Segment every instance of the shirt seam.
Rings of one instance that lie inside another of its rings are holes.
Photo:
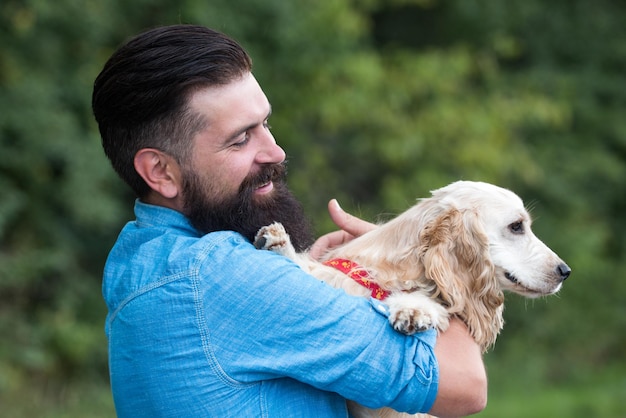
[[[123,309],[131,302],[135,299],[155,289],[184,278],[186,274],[182,273],[176,273],[176,274],[163,277],[163,278],[155,282],[140,288],[122,300],[114,311],[112,311],[109,320],[109,324],[112,324],[116,318],[117,314]]]
[[[210,328],[206,322],[205,307],[204,301],[200,296],[199,286],[198,282],[200,279],[200,267],[206,259],[208,255],[218,244],[227,240],[227,237],[222,237],[204,248],[202,252],[196,257],[196,261],[189,271],[194,294],[194,301],[196,313],[197,326],[206,360],[209,366],[222,382],[230,387],[240,389],[253,387],[259,385],[258,381],[248,383],[239,381],[230,376],[223,368],[220,363],[212,348]]]

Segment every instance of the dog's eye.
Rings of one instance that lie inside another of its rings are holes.
[[[523,234],[524,232],[524,225],[522,221],[517,221],[519,222],[515,222],[509,225],[509,229],[512,233],[517,234]]]

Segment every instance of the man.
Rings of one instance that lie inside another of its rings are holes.
[[[104,271],[103,293],[109,310],[105,328],[108,339],[111,384],[118,417],[228,417],[345,417],[347,398],[370,407],[390,406],[400,411],[428,411],[443,416],[459,416],[483,409],[486,401],[486,378],[479,348],[459,321],[453,320],[450,330],[437,337],[433,330],[414,336],[400,335],[389,326],[382,303],[350,296],[302,272],[293,262],[270,252],[255,250],[250,242],[259,227],[278,220],[284,224],[297,248],[308,248],[313,241],[300,206],[284,185],[284,151],[276,144],[268,125],[272,107],[251,72],[251,60],[241,46],[224,35],[200,26],[177,25],[150,30],[132,39],[113,54],[94,83],[93,110],[100,129],[104,150],[118,174],[136,192],[135,221],[126,224],[109,256]],[[374,227],[347,214],[332,201],[328,211],[342,230],[316,241],[315,252]]]

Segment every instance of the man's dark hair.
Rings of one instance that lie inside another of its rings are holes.
[[[133,158],[141,148],[155,148],[167,153],[181,163],[188,160],[193,135],[202,129],[206,122],[201,116],[189,109],[188,103],[191,94],[203,88],[228,84],[252,70],[251,58],[237,42],[223,34],[205,27],[192,25],[175,25],[152,29],[132,38],[112,55],[95,81],[92,99],[92,108],[101,134],[103,148],[114,169],[133,190],[138,197],[143,197],[151,190],[134,169]]]

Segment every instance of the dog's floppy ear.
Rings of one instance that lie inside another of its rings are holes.
[[[446,305],[450,314],[457,315],[466,322],[471,333],[484,350],[493,343],[502,326],[501,307],[503,300],[503,295],[496,282],[493,265],[490,260],[488,239],[476,214],[472,211],[461,211],[452,207],[441,213],[422,230],[421,242],[423,246],[421,251],[426,277],[435,283],[435,296]]]

